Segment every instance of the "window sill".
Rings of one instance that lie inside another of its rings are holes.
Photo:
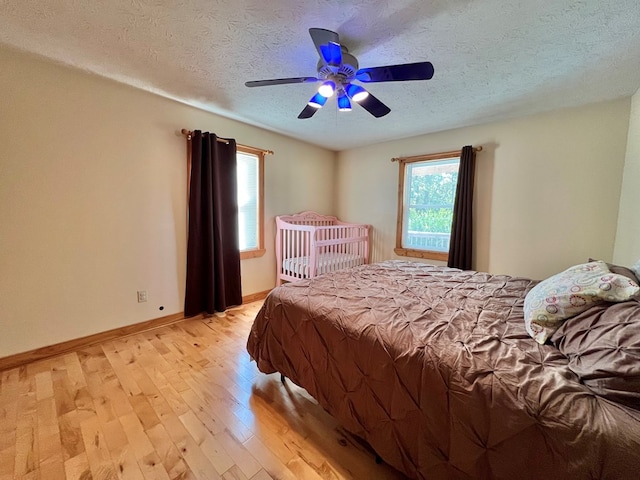
[[[427,250],[423,250],[400,248],[395,248],[394,251],[396,255],[403,256],[426,259],[430,259],[435,260],[446,262],[448,261],[448,252],[440,252]]]
[[[242,251],[240,253],[240,259],[242,260],[246,259],[257,258],[262,256],[266,253],[266,249],[256,249],[252,250]]]

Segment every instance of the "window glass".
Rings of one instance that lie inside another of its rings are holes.
[[[260,257],[265,254],[264,241],[264,151],[251,147],[238,145],[236,154],[237,168],[238,232],[240,255],[241,259]]]
[[[237,160],[237,174],[238,186],[237,190],[238,200],[238,211],[239,245],[240,251],[245,251],[259,248],[260,243],[259,232],[260,234],[259,219],[259,201],[260,197],[259,186],[260,182],[259,159],[257,155],[238,151],[236,156]]]
[[[407,163],[405,167],[404,212],[402,243],[402,248],[428,250],[448,253],[459,164],[459,158],[434,161]]]

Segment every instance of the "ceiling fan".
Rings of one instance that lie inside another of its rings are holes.
[[[378,118],[390,113],[390,108],[380,101],[361,86],[352,82],[357,81],[365,83],[432,79],[434,72],[431,62],[421,62],[359,69],[357,58],[349,53],[347,48],[340,44],[339,36],[336,32],[319,28],[310,28],[309,32],[320,56],[317,67],[317,77],[299,77],[252,81],[245,82],[246,87],[254,87],[298,83],[310,83],[323,82],[318,90],[298,116],[299,119],[310,118],[325,104],[328,98],[336,94],[339,111],[347,111],[351,110],[352,101],[359,104],[373,116]]]

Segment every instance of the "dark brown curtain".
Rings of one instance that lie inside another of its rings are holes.
[[[236,142],[232,138],[228,143],[217,141],[216,135],[199,131],[192,133],[190,182],[189,193],[187,263],[185,301],[184,313],[187,318],[204,312],[211,314],[242,303],[238,233]]]
[[[450,245],[448,260],[448,266],[465,270],[470,270],[472,267],[472,257],[473,235],[472,227],[473,207],[473,196],[475,165],[475,153],[472,146],[466,146],[462,148],[459,169],[453,215]]]

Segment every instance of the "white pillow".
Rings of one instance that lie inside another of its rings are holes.
[[[559,327],[567,319],[573,317],[586,310],[596,303],[604,301],[617,302],[629,300],[640,291],[640,287],[625,276],[611,273],[604,261],[595,261],[584,264],[577,265],[544,280],[530,290],[525,299],[524,306],[525,326],[528,332],[538,343],[543,344]]]
[[[631,268],[639,282],[640,280],[640,258]]]

